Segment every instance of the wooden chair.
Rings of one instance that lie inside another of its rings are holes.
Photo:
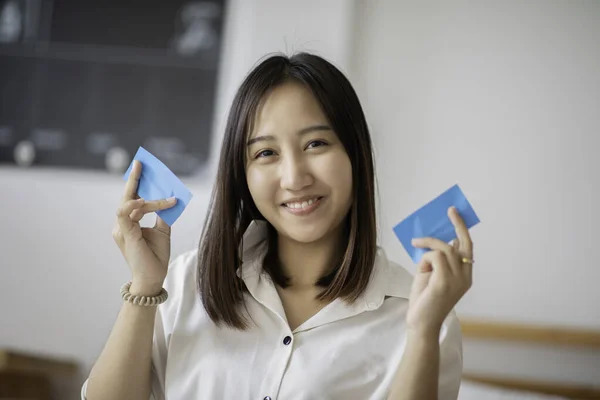
[[[492,341],[536,344],[576,348],[587,348],[591,350],[600,351],[600,332],[586,330],[555,327],[534,326],[510,323],[505,323],[465,319],[461,319],[461,327],[464,338],[469,339]],[[600,389],[596,387],[575,385],[558,382],[547,382],[506,378],[469,373],[465,373],[462,379],[508,389],[512,389],[561,396],[575,400],[600,399]]]
[[[67,360],[61,360],[48,357],[35,355],[8,349],[0,349],[0,400],[7,399],[52,400],[52,382],[54,379],[71,378],[77,375],[78,369],[77,363]]]

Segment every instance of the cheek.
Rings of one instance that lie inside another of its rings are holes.
[[[344,168],[340,172],[339,180],[344,186],[343,191],[345,198],[348,203],[352,202],[353,185],[352,166],[349,158],[346,158],[346,163]]]
[[[349,201],[352,196],[352,166],[349,158],[345,152],[339,152],[332,155],[330,159],[325,161],[322,166],[321,171],[323,171],[323,178],[330,187],[334,189],[340,201]]]
[[[246,177],[250,193],[257,206],[260,207],[260,203],[267,199],[271,199],[273,192],[273,173],[270,174],[262,168],[257,168],[251,165],[246,172]]]

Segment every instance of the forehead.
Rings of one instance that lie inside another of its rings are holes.
[[[303,128],[306,124],[313,124],[317,123],[326,124],[327,120],[316,98],[308,87],[298,82],[288,82],[276,87],[267,94],[258,107],[253,123],[253,128],[250,134],[250,138],[262,133],[276,134],[290,130],[295,130]]]

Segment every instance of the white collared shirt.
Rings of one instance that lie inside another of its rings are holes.
[[[172,261],[165,284],[170,299],[158,307],[154,331],[152,355],[152,400],[224,399],[287,400],[350,400],[385,399],[403,355],[406,337],[406,316],[412,276],[408,271],[389,261],[381,248],[377,253],[371,281],[363,295],[351,305],[339,299],[332,302],[291,332],[276,287],[261,267],[266,247],[266,233],[263,224],[252,223],[244,238],[243,264],[239,273],[249,290],[244,301],[255,324],[245,331],[216,326],[207,315],[196,289],[197,250],[185,253]],[[462,375],[462,340],[458,321],[453,311],[445,321],[440,334],[440,357],[439,400],[456,400]],[[86,382],[82,389],[82,399],[85,399]]]

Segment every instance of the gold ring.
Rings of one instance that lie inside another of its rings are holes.
[[[463,263],[468,264],[473,264],[475,261],[469,258],[463,257],[462,260]]]

